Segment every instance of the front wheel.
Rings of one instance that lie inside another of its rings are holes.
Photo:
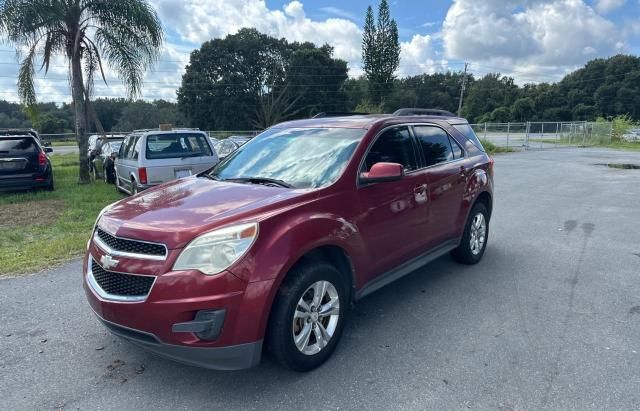
[[[344,277],[334,266],[324,262],[310,262],[294,268],[279,291],[271,315],[268,333],[268,340],[270,351],[281,364],[296,371],[309,371],[321,365],[330,357],[341,336],[349,306],[348,299],[348,287]]]
[[[465,227],[461,243],[458,247],[451,252],[451,254],[455,261],[463,264],[472,265],[478,263],[482,258],[486,248],[489,232],[489,214],[486,206],[482,203],[477,203],[472,209]]]

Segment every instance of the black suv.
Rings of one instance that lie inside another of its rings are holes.
[[[43,188],[49,190],[54,190],[54,182],[52,168],[50,160],[47,154],[53,151],[51,148],[43,147],[38,139],[31,135],[0,135],[0,190],[19,190],[37,188]]]

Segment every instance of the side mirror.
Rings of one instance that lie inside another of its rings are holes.
[[[49,141],[47,141],[42,144],[46,147],[50,147],[51,146],[51,142]]]
[[[45,153],[51,153],[53,152],[53,148],[49,147],[44,147],[43,149]]]
[[[367,184],[397,181],[403,178],[404,174],[404,168],[401,164],[380,162],[381,163],[375,163],[371,168],[369,172],[361,173],[359,180],[361,184]]]

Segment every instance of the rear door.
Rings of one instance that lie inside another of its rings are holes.
[[[462,209],[463,199],[468,171],[466,165],[464,150],[445,130],[435,125],[415,125],[413,130],[419,146],[424,168],[426,172],[426,182],[428,189],[429,212],[428,217],[430,248],[437,246],[448,240],[452,239],[459,231],[457,221]]]
[[[40,152],[40,148],[33,137],[29,136],[17,136],[15,137],[0,137],[0,179],[8,179],[31,178],[40,169],[38,158]]]
[[[128,190],[131,190],[131,175],[136,167],[136,161],[133,159],[134,147],[139,136],[135,135],[131,135],[126,138],[121,147],[115,166],[120,186]]]
[[[209,144],[208,137],[202,133],[184,132],[151,134],[147,136],[144,151],[144,158],[143,165],[147,168],[148,184],[157,184],[199,173],[211,167],[217,163],[217,157]]]

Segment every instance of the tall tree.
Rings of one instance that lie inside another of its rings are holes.
[[[363,67],[369,82],[370,98],[374,104],[380,104],[393,90],[395,74],[400,62],[400,47],[397,24],[395,20],[391,18],[389,7],[387,0],[381,0],[378,9],[377,24],[374,24],[374,15],[371,6],[367,8],[363,30],[362,57]]]
[[[34,84],[37,61],[41,60],[41,68],[47,73],[54,58],[58,55],[64,56],[68,63],[70,84],[75,113],[76,133],[80,160],[79,183],[90,183],[87,156],[87,131],[89,118],[94,111],[90,104],[96,72],[106,81],[102,59],[119,74],[130,97],[138,95],[141,91],[144,73],[157,59],[164,37],[160,21],[155,11],[146,0],[0,0],[0,34],[13,44],[19,52],[26,50],[19,72],[18,81],[18,91],[21,101],[29,107],[36,106],[36,94]]]
[[[346,98],[343,94],[342,87],[347,77],[347,67],[344,61],[332,58],[333,50],[328,46],[317,47],[311,43],[290,43],[283,39],[277,39],[261,33],[254,29],[245,28],[223,39],[215,39],[204,43],[201,48],[192,53],[178,93],[178,106],[193,126],[211,130],[244,130],[267,127],[280,121],[302,117],[328,109],[339,110],[338,104],[346,105]]]

